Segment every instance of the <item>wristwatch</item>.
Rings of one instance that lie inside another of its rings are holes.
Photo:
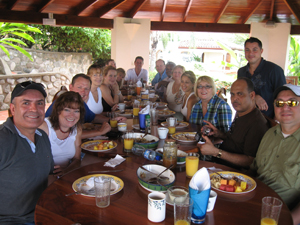
[[[217,156],[215,157],[217,158],[221,158],[222,154],[222,150],[220,149],[219,148],[219,152]]]

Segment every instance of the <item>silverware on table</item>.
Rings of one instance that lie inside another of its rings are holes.
[[[91,173],[103,173],[116,172],[120,172],[124,170],[125,169],[119,169],[117,170],[107,170],[93,171],[88,171],[89,175]]]

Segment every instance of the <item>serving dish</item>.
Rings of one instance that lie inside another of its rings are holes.
[[[164,186],[163,186],[159,184],[155,184],[147,182],[149,179],[155,177],[155,175],[144,170],[140,168],[138,168],[137,173],[138,180],[140,185],[145,189],[152,192],[153,191],[166,191],[169,187],[173,186],[175,181],[175,177],[174,173],[170,170],[165,171],[162,175],[169,178],[168,182],[164,181]],[[166,169],[166,167],[159,165],[154,164],[151,164],[147,165],[143,165],[146,169],[158,175],[160,173],[164,170]]]
[[[175,126],[176,128],[177,129],[181,129],[187,127],[188,127],[189,123],[187,122],[186,122],[180,121],[182,122],[177,122],[179,123]],[[160,124],[164,127],[167,127],[168,126],[167,122],[163,122]]]
[[[117,143],[114,141],[112,141],[112,142],[114,146],[114,147],[106,149],[100,150],[94,150],[94,146],[99,145],[97,144],[101,144],[105,142],[111,142],[108,140],[91,140],[93,141],[88,141],[81,144],[81,148],[88,151],[93,152],[104,152],[109,151],[115,148],[116,146],[117,148]]]
[[[197,143],[197,140],[195,138],[196,132],[178,132],[172,135],[170,136],[177,141],[184,143],[188,143],[192,144],[193,143]]]

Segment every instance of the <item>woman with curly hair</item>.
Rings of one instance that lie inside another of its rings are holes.
[[[68,91],[60,95],[55,102],[53,106],[53,110],[50,116],[46,118],[40,128],[46,132],[49,137],[53,157],[54,161],[54,172],[55,176],[59,176],[80,166],[81,160],[81,135],[82,131],[81,126],[84,120],[84,116],[85,110],[83,101],[81,97],[78,93],[72,91]]]

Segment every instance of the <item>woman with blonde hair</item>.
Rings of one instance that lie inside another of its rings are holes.
[[[196,80],[196,78],[195,74],[191,71],[187,71],[183,73],[181,77],[181,88],[185,94],[184,93],[183,100],[183,104],[181,109],[181,113],[182,113],[186,121],[190,121],[189,120],[191,113],[192,108],[194,105],[198,100],[194,92],[194,84]]]
[[[228,131],[231,125],[232,116],[232,112],[230,107],[223,99],[219,98],[216,94],[216,87],[214,82],[211,77],[207,76],[202,76],[197,79],[194,87],[196,96],[200,99],[193,107],[189,121],[195,124],[204,125],[203,120],[209,121],[211,123],[218,129],[221,131],[226,132]]]
[[[107,66],[104,68],[103,75],[103,81],[101,86],[100,87],[102,94],[102,99],[103,111],[105,112],[109,112],[114,111],[114,110],[119,102],[124,102],[124,99],[119,88],[119,86],[117,82],[117,69],[111,66]]]
[[[183,96],[184,94],[181,88],[181,77],[184,72],[185,72],[185,68],[180,65],[176,65],[172,71],[172,76],[173,80],[168,83],[164,98],[165,98],[168,104],[168,108],[171,110],[176,112],[176,116],[178,120],[182,120],[183,119],[183,115],[181,114],[181,110],[183,102]]]

